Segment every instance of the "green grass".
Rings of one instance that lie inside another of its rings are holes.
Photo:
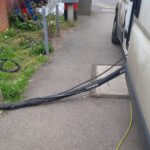
[[[72,22],[68,21],[64,21],[64,16],[60,16],[60,28],[63,29],[67,29],[73,27],[75,27],[77,24],[77,22],[73,22],[72,20]]]
[[[41,65],[47,61],[47,57],[44,54],[45,50],[44,50],[42,30],[30,31],[20,30],[13,28],[11,28],[5,32],[1,33],[0,34],[0,46],[1,50],[0,53],[0,58],[6,58],[14,60],[20,64],[21,65],[21,69],[19,72],[10,74],[11,73],[6,73],[0,72],[0,88],[2,92],[5,101],[13,102],[18,101],[21,99],[21,95],[27,86],[29,80],[33,74]],[[5,66],[5,68],[9,69],[14,67],[12,63],[8,62]],[[50,52],[54,51],[53,47],[50,44]]]

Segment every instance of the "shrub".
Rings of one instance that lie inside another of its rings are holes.
[[[37,42],[39,43],[35,43],[35,45],[31,48],[30,53],[34,55],[36,55],[43,54],[41,55],[46,54],[45,50],[45,46],[43,42]],[[54,51],[54,49],[50,43],[49,45],[49,51],[50,53]]]
[[[19,15],[14,12],[10,12],[9,15],[9,19],[10,25],[14,27],[15,28],[28,31],[34,31],[40,29],[40,25],[33,21],[34,20],[24,19],[20,16],[22,15]]]

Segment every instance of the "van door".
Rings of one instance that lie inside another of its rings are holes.
[[[125,45],[125,49],[126,47],[126,41],[127,35],[129,31],[130,22],[131,20],[133,4],[133,0],[119,0],[118,5],[118,33],[119,39],[123,45],[123,49]]]

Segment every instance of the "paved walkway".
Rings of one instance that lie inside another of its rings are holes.
[[[113,150],[125,131],[129,123],[129,99],[99,99],[91,98],[88,92],[80,95],[69,98],[57,103],[18,110],[4,113],[0,117],[0,150]],[[120,47],[111,44],[111,31],[114,14],[109,12],[101,11],[101,7],[94,5],[92,15],[91,17],[79,17],[79,26],[63,33],[60,39],[56,39],[54,43],[57,49],[54,55],[51,59],[51,64],[44,65],[34,76],[25,94],[26,98],[41,96],[44,96],[62,91],[91,77],[93,64],[101,64],[105,65],[112,64],[122,56],[122,52]],[[135,122],[134,125],[125,143],[122,147],[123,150],[142,150],[140,139],[136,124]]]

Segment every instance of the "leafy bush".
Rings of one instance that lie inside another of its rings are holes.
[[[45,54],[46,54],[45,50],[45,46],[43,42],[37,42],[39,43],[35,43],[35,45],[31,48],[30,53],[34,55]],[[50,53],[54,51],[54,49],[50,43],[49,45],[49,51]]]
[[[6,32],[3,33],[4,36],[11,37],[15,37],[17,34],[16,30],[13,28],[9,28],[11,29],[7,29]]]
[[[15,47],[11,46],[3,46],[2,48],[1,46],[0,54],[0,58],[7,58],[11,59],[15,57],[15,53],[13,52],[17,49]]]
[[[16,30],[13,28],[9,28],[11,29],[7,29],[5,32],[1,32],[0,35],[0,42],[3,42],[15,37],[17,34]]]
[[[17,80],[11,81],[5,81],[5,80],[1,83],[0,87],[1,85],[1,89],[3,94],[4,99],[5,99],[12,102],[20,99],[21,98],[21,94],[23,90],[26,86],[27,85],[27,81],[24,77]]]
[[[10,25],[14,27],[15,28],[21,29],[22,30],[31,31],[35,31],[39,29],[40,29],[40,25],[36,24],[33,20],[25,19],[22,18],[21,15],[18,15],[14,12],[10,12],[9,15],[9,19]]]
[[[19,46],[23,48],[23,49],[27,49],[32,47],[37,41],[36,39],[26,36],[22,36],[20,39]]]

